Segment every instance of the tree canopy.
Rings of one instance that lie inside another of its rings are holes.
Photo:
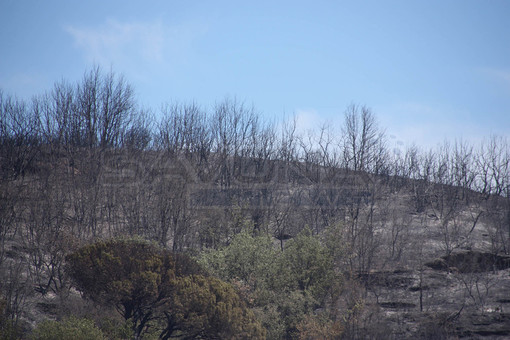
[[[324,306],[325,301],[335,295],[339,278],[334,269],[331,255],[316,237],[312,235],[310,229],[306,228],[293,239],[288,241],[283,251],[278,250],[268,235],[255,235],[247,229],[236,235],[228,246],[221,249],[204,252],[199,259],[199,263],[208,268],[216,275],[225,280],[237,284],[246,295],[257,315],[268,331],[270,338],[287,338],[297,335],[300,323],[310,319],[317,307]]]
[[[135,338],[139,338],[148,331],[159,332],[160,339],[167,339],[177,336],[184,338],[192,338],[197,336],[227,338],[237,337],[264,338],[265,332],[231,285],[206,275],[196,262],[185,256],[160,249],[152,244],[137,239],[103,241],[86,246],[68,256],[68,271],[78,289],[87,297],[98,303],[113,305],[125,319],[132,321]]]

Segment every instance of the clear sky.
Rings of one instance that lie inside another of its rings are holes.
[[[195,102],[208,108],[229,95],[252,105],[265,117],[280,117],[296,115],[301,128],[312,128],[322,123],[338,124],[348,104],[363,104],[371,108],[393,141],[432,147],[446,138],[476,141],[490,134],[510,136],[510,0],[346,1],[192,1],[108,1],[0,0],[0,89],[26,99],[50,89],[56,80],[79,81],[87,69],[96,64],[124,75],[135,88],[138,102],[157,111],[164,102]]]

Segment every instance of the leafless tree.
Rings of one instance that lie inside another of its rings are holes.
[[[104,75],[99,66],[95,66],[94,68],[85,74],[82,82],[77,85],[76,94],[77,100],[76,109],[79,115],[80,121],[80,131],[83,131],[78,141],[89,147],[99,146],[103,148],[118,145],[120,137],[127,124],[129,123],[134,105],[134,93],[132,87],[126,82],[122,76],[116,76],[113,70]]]
[[[220,166],[220,182],[222,186],[229,187],[232,183],[232,179],[239,178],[248,155],[253,154],[253,136],[256,136],[259,126],[258,118],[253,107],[248,107],[234,99],[228,98],[216,105],[212,121],[213,142],[212,147],[213,151],[218,158]]]
[[[350,190],[350,199],[346,206],[346,231],[349,250],[353,255],[350,260],[351,270],[364,273],[368,272],[373,264],[373,261],[380,243],[376,235],[377,226],[374,222],[374,215],[377,210],[377,201],[382,197],[383,193],[380,180],[373,171],[377,170],[385,160],[386,150],[385,152],[384,133],[379,129],[374,115],[368,108],[350,105],[345,114],[345,121],[342,128],[343,134],[343,151],[344,157],[343,162],[344,166],[353,172],[348,172],[343,182]]]
[[[344,141],[344,163],[346,167],[355,171],[371,171],[376,170],[379,161],[378,157],[382,151],[380,145],[384,138],[384,134],[378,126],[375,116],[370,109],[365,106],[360,106],[352,104],[348,107],[345,113],[345,121],[342,129]]]
[[[75,111],[75,90],[72,85],[65,81],[62,81],[54,84],[52,91],[41,96],[35,97],[33,99],[34,104],[38,109],[41,122],[41,132],[43,140],[54,148],[58,148],[66,146],[69,147],[74,144],[74,139],[79,133],[80,127],[78,123],[78,118]]]
[[[15,179],[25,174],[32,166],[35,158],[39,151],[39,120],[33,109],[22,100],[5,95],[0,91],[0,165],[1,177],[5,179]]]
[[[477,171],[476,187],[483,196],[482,202],[484,214],[483,218],[488,226],[487,230],[490,234],[493,251],[496,253],[501,251],[508,253],[510,249],[510,205],[509,201],[510,195],[510,148],[506,139],[501,137],[491,136],[489,139],[483,142],[478,152],[477,163]]]
[[[155,120],[150,110],[139,110],[135,118],[134,116],[131,123],[122,134],[122,148],[127,149],[131,151],[143,151],[148,149],[152,145],[154,137],[154,122]]]

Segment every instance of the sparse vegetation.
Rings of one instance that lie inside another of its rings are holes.
[[[510,237],[510,147],[505,137],[491,136],[478,146],[456,141],[427,152],[416,147],[393,153],[373,112],[365,106],[348,106],[342,127],[325,126],[301,136],[294,121],[278,124],[263,121],[253,108],[228,97],[210,109],[194,104],[168,104],[159,113],[138,108],[132,87],[121,77],[94,67],[76,85],[62,80],[46,93],[28,102],[0,92],[0,325],[1,339],[64,337],[77,331],[89,338],[132,338],[206,338],[331,339],[441,337],[493,334],[482,325],[494,325],[497,335],[510,335],[501,320],[507,320]],[[441,327],[432,327],[440,317]]]

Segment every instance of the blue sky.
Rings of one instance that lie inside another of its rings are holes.
[[[43,1],[1,0],[0,5],[0,88],[25,99],[50,89],[54,82],[63,79],[78,81],[85,71],[95,64],[122,74],[135,88],[138,102],[157,111],[164,102],[195,102],[208,108],[229,95],[252,105],[265,117],[278,119],[296,115],[301,129],[312,128],[324,123],[338,125],[347,106],[353,102],[371,107],[393,142],[433,146],[447,138],[477,141],[490,134],[510,136],[510,1],[431,0],[425,1],[108,1]]]

